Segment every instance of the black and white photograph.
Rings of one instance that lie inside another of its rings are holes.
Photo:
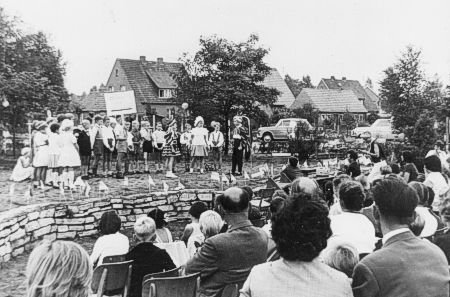
[[[339,0],[232,0],[226,1],[184,0],[0,0],[0,297],[450,297],[450,0]]]

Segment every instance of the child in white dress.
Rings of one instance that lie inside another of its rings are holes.
[[[190,173],[193,173],[195,164],[200,167],[200,173],[204,174],[204,158],[208,156],[208,130],[202,126],[204,126],[204,120],[200,115],[195,120],[194,124],[195,128],[192,129],[191,133],[191,143],[190,141],[191,155],[192,159],[190,169]]]
[[[30,155],[32,150],[28,147],[26,147],[21,150],[21,155],[18,159],[16,164],[10,177],[10,180],[14,182],[20,182],[26,180],[31,177],[33,172],[33,168],[31,165],[31,159]]]
[[[35,123],[35,132],[32,138],[33,159],[32,163],[34,168],[34,188],[41,186],[43,187],[45,182],[47,169],[50,161],[48,142],[48,136],[46,133],[47,124],[43,121]]]
[[[73,188],[74,176],[74,168],[81,166],[81,161],[78,150],[79,151],[76,137],[72,132],[74,124],[72,120],[65,119],[61,124],[61,132],[60,137],[61,145],[61,149],[59,161],[59,166],[63,168],[62,178],[63,186]]]

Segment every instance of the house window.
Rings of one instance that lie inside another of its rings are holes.
[[[113,92],[114,91],[114,87],[113,86],[109,86],[108,90],[110,91],[108,92]]]
[[[118,69],[115,69],[115,76],[118,77]]]
[[[120,87],[121,92],[122,91],[126,91],[126,86],[122,85]]]
[[[159,98],[172,98],[173,96],[172,90],[170,89],[159,89]]]

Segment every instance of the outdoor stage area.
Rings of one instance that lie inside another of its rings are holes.
[[[38,242],[43,239],[57,240],[55,239],[73,240],[79,243],[90,253],[98,234],[97,230],[98,220],[104,211],[113,209],[117,211],[122,220],[123,232],[132,239],[131,229],[138,215],[144,215],[157,206],[166,212],[167,221],[175,239],[179,238],[188,220],[188,210],[194,201],[204,201],[210,208],[216,194],[231,185],[211,180],[211,172],[190,174],[184,172],[184,164],[178,164],[176,168],[177,179],[167,179],[164,174],[150,174],[156,186],[149,187],[148,174],[132,175],[128,176],[128,185],[124,185],[124,180],[109,178],[95,178],[88,181],[91,188],[89,197],[77,190],[71,192],[66,190],[63,195],[57,189],[41,190],[34,190],[32,198],[25,195],[31,183],[20,183],[15,186],[14,195],[9,194],[10,184],[8,180],[13,165],[2,165],[0,173],[0,296],[23,296],[24,288],[24,272],[29,253]],[[261,177],[249,180],[240,175],[233,185],[240,186],[249,186],[254,189],[264,188],[273,168],[273,175],[279,174],[288,157],[276,157],[257,155],[253,160],[253,171],[250,167],[250,163],[245,163],[244,170],[249,173],[258,171],[260,167],[270,167],[270,172]],[[224,172],[228,173],[231,162],[227,156],[224,161]],[[108,191],[99,191],[98,186],[101,181],[108,187]],[[163,191],[163,183],[169,184],[169,191]],[[181,183],[186,189],[176,189]]]

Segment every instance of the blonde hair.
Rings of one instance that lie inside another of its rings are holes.
[[[156,232],[156,226],[155,222],[152,218],[144,216],[137,219],[134,225],[134,231],[137,237],[144,240],[153,237],[153,236]]]
[[[212,210],[207,210],[200,215],[199,222],[201,232],[205,235],[206,238],[208,238],[218,234],[223,225],[223,221],[218,213]]]
[[[52,242],[45,240],[32,251],[29,258],[26,271],[27,281],[27,297],[88,297],[89,295],[92,276],[92,266],[90,262],[88,253],[78,244],[70,241],[56,241]]]
[[[339,243],[327,249],[323,257],[323,262],[329,266],[333,268],[346,274],[351,279],[354,268],[359,260],[359,255],[355,247],[348,243]]]

